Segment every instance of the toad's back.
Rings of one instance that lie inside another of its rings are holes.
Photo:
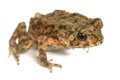
[[[90,19],[83,15],[76,13],[70,13],[63,10],[56,10],[52,13],[50,13],[46,15],[41,15],[43,14],[36,13],[35,17],[31,18],[30,23],[29,33],[31,33],[31,35],[35,35],[33,36],[35,40],[36,39],[38,38],[36,37],[40,37],[38,36],[43,35],[57,38],[59,37],[63,37],[68,38],[70,34],[74,34],[75,31],[83,28],[83,26],[85,26],[89,23],[91,19]]]

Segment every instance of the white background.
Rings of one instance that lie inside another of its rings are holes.
[[[120,4],[119,0],[0,0],[0,80],[120,80],[120,29]],[[36,60],[36,56],[38,52],[34,47],[27,52],[27,53],[20,56],[20,63],[19,67],[15,62],[12,56],[9,58],[7,57],[9,52],[8,47],[8,42],[14,30],[19,22],[24,21],[26,22],[28,27],[28,25],[30,17],[35,16],[33,15],[37,12],[44,14],[54,11],[56,9],[60,9],[65,10],[71,12],[77,12],[85,15],[92,18],[99,17],[101,18],[104,24],[102,30],[104,37],[104,42],[102,45],[91,48],[90,49],[89,53],[87,53],[82,49],[72,49],[63,51],[59,51],[56,53],[48,52],[48,58],[50,59],[54,59],[54,62],[62,64],[63,68],[61,69],[57,68],[53,68],[53,73],[49,73],[48,69],[42,67],[38,65]]]

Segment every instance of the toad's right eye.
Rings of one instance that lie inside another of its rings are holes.
[[[87,40],[87,35],[85,34],[79,33],[78,32],[76,36],[78,40],[85,41]]]

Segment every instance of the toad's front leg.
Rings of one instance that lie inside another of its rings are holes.
[[[20,22],[22,23],[19,23],[12,36],[9,41],[9,47],[10,53],[9,51],[9,56],[12,54],[14,57],[17,63],[18,65],[19,63],[19,53],[25,52],[26,51],[32,46],[34,41],[33,41],[31,37],[30,39],[30,36],[28,34],[26,30],[26,26],[24,22]],[[18,44],[16,41],[18,38]]]
[[[47,46],[50,45],[48,46],[53,45],[57,45],[59,44],[55,43],[55,39],[53,38],[48,38],[45,36],[40,36],[38,39],[38,45],[39,53],[39,57],[38,57],[40,65],[41,65],[48,68],[50,71],[51,73],[52,71],[52,67],[54,67],[54,66],[62,68],[63,67],[59,64],[51,63],[50,61],[52,60],[47,60],[46,49]],[[56,39],[56,41],[57,41],[57,40]]]

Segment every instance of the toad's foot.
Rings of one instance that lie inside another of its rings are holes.
[[[53,69],[51,68],[56,67],[61,68],[63,67],[59,64],[53,63],[50,62],[54,60],[51,59],[47,61],[43,58],[39,59],[38,57],[39,61],[38,59],[40,65],[49,69],[49,70],[51,74]]]

